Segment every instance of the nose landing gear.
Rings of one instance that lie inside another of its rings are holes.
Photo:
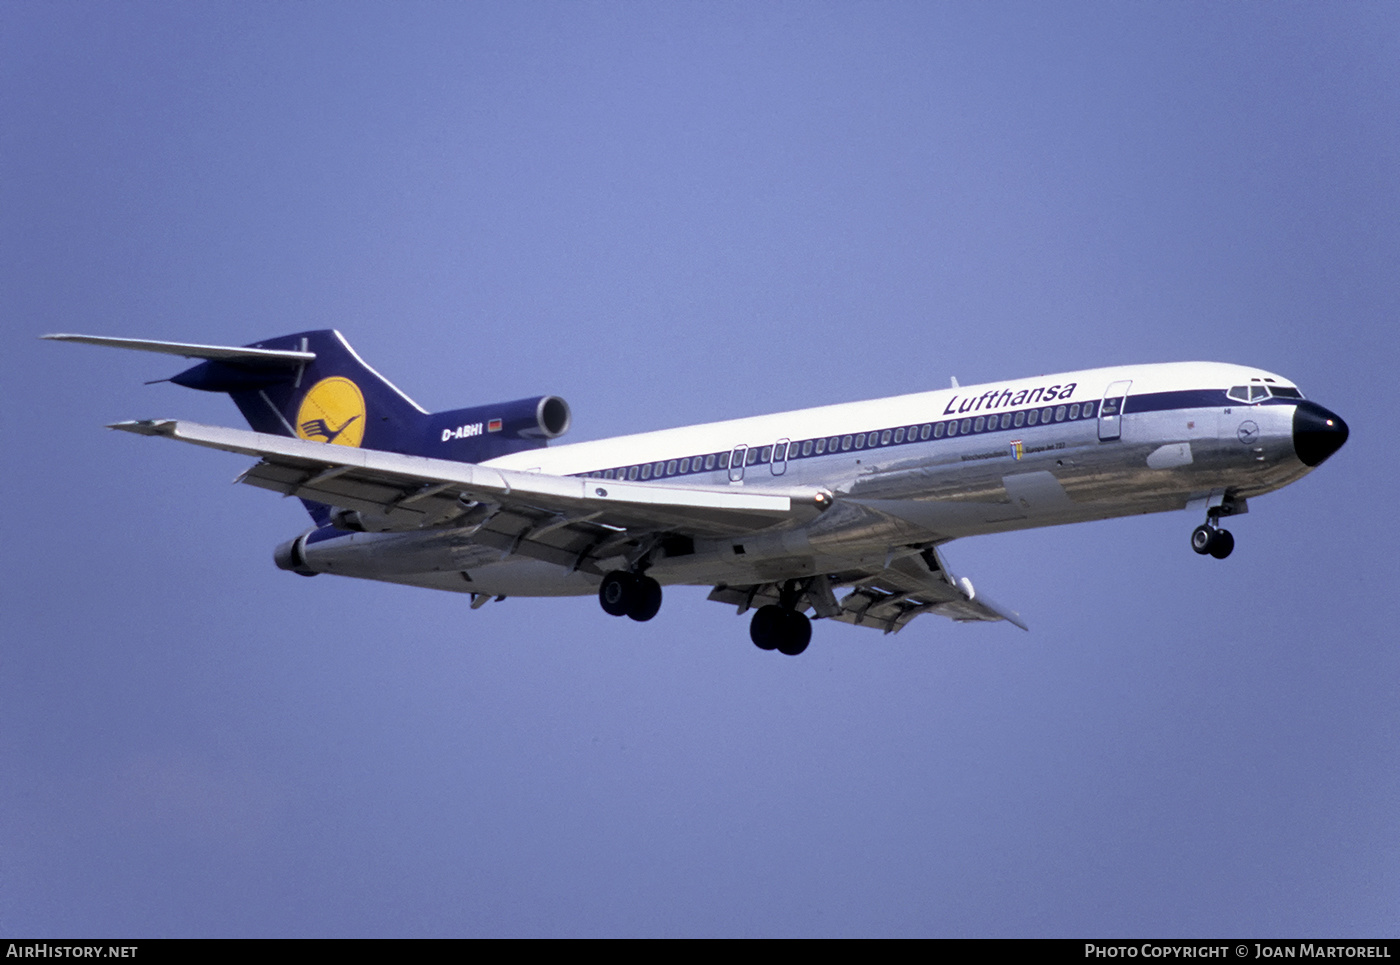
[[[1249,512],[1247,500],[1227,490],[1216,490],[1208,496],[1188,504],[1188,508],[1204,508],[1206,520],[1191,533],[1191,544],[1194,552],[1223,560],[1232,553],[1235,543],[1233,535],[1219,526],[1220,517],[1239,515]]]
[[[1196,527],[1191,536],[1192,550],[1201,555],[1208,555],[1222,560],[1228,557],[1234,549],[1234,539],[1231,532],[1217,527],[1213,516],[1208,523]]]

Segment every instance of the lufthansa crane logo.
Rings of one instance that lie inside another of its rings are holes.
[[[305,395],[297,412],[296,431],[298,438],[353,447],[360,446],[364,433],[366,413],[363,395],[355,383],[345,377],[330,377],[317,382]]]

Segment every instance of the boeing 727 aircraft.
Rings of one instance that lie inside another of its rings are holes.
[[[571,425],[570,407],[559,397],[545,396],[429,414],[363,362],[339,333],[325,329],[234,347],[74,335],[45,338],[162,353],[202,360],[169,380],[192,389],[229,393],[254,431],[169,420],[119,422],[110,427],[256,457],[238,481],[303,499],[314,525],[274,551],[278,567],[305,576],[328,573],[472,594],[472,608],[509,596],[597,595],[606,613],[646,622],[658,613],[664,583],[712,586],[709,598],[753,613],[749,634],[758,647],[794,655],[807,649],[812,616],[895,632],[925,612],[965,621],[1022,620],[950,573],[939,547],[959,537],[1188,508],[1201,520],[1189,540],[1195,552],[1224,560],[1235,544],[1219,519],[1248,511],[1247,501],[1301,478],[1339,449],[1349,436],[1346,423],[1279,375],[1238,365],[1198,362],[1104,368],[879,399],[566,445],[549,445]]]

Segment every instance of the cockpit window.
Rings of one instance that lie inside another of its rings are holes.
[[[1250,385],[1233,386],[1228,390],[1227,395],[1232,400],[1248,403],[1258,403],[1270,398],[1297,399],[1303,399],[1301,392],[1295,388],[1279,386],[1275,384],[1264,385],[1256,382]]]
[[[1244,403],[1256,403],[1264,401],[1271,397],[1277,398],[1302,399],[1303,397],[1297,389],[1272,385],[1255,383],[1248,385],[1232,386],[1226,394],[1232,400]]]

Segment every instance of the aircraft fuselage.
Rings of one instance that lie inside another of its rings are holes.
[[[815,408],[520,452],[484,463],[501,468],[684,488],[831,493],[831,508],[742,538],[694,539],[652,556],[646,573],[662,584],[766,583],[885,564],[894,556],[966,536],[1195,507],[1212,519],[1247,511],[1247,499],[1275,490],[1305,475],[1346,440],[1346,424],[1319,405],[1304,400],[1292,382],[1270,372],[1223,363],[1175,363],[1099,369]],[[311,569],[464,592],[509,596],[590,594],[597,591],[598,576],[518,555],[507,557],[450,529],[427,532],[348,534],[307,544],[304,558]]]

